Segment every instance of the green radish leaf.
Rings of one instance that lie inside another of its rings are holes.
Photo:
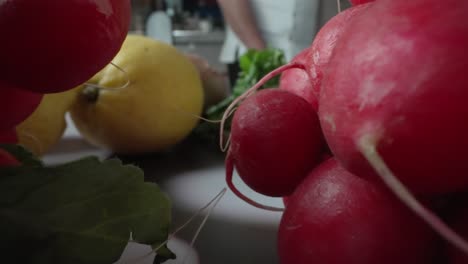
[[[168,238],[171,211],[169,198],[154,183],[144,182],[143,170],[131,165],[123,165],[119,159],[100,160],[95,157],[89,157],[55,166],[45,166],[24,149],[18,146],[8,145],[3,147],[17,158],[22,164],[21,166],[0,167],[0,248],[2,260],[6,263],[43,263],[106,264],[118,261],[131,236],[133,241],[157,247]],[[172,252],[164,248],[159,258],[174,258]]]

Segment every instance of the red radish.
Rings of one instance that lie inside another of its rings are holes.
[[[18,143],[17,132],[16,134],[16,129],[12,128],[13,129],[8,129],[0,131],[0,144],[14,144]]]
[[[391,193],[385,186],[371,182],[350,173],[341,166],[335,159],[331,158],[314,169],[302,182],[288,199],[288,204],[284,212],[280,223],[278,235],[278,251],[281,264],[308,264],[312,263],[345,264],[427,264],[431,262],[439,240],[434,232]]]
[[[468,155],[464,154],[468,146],[468,114],[466,72],[468,68],[468,24],[465,12],[468,8],[468,1],[449,0],[442,2],[435,0],[417,0],[407,1],[379,0],[372,4],[367,11],[349,25],[354,30],[345,32],[337,44],[328,68],[329,74],[322,88],[319,104],[319,115],[324,133],[331,150],[345,167],[355,174],[369,178],[379,175],[384,181],[402,200],[436,229],[444,237],[468,253],[468,243],[450,229],[438,218],[416,201],[408,189],[419,194],[439,194],[468,189]]]
[[[331,158],[332,158],[332,156],[329,151],[328,149],[325,149],[322,153],[319,159],[319,163],[321,163]],[[286,207],[287,206],[288,200],[289,199],[288,196],[283,196],[285,197],[282,197],[283,203]]]
[[[318,95],[314,88],[312,84],[311,79],[308,74],[304,69],[298,68],[293,68],[284,71],[281,75],[279,88],[286,90],[300,96],[310,103],[316,111],[318,108]],[[293,58],[292,62],[296,62],[305,63],[307,58],[311,57],[310,53],[310,47],[302,51],[297,55]]]
[[[336,41],[345,30],[345,25],[349,24],[350,20],[366,10],[368,5],[362,5],[349,8],[344,11],[339,13],[334,17],[321,29],[316,38],[309,48],[305,49],[296,56],[291,62],[276,69],[266,75],[252,87],[242,95],[232,102],[225,112],[221,121],[220,138],[220,145],[224,144],[223,140],[224,126],[225,121],[236,105],[261,87],[270,79],[279,74],[292,70],[292,72],[286,74],[280,84],[280,88],[286,90],[290,91],[302,97],[310,103],[316,111],[318,107],[317,100],[323,74],[323,70],[326,66],[329,58],[335,45]],[[307,78],[304,74],[304,71],[308,76]]]
[[[5,84],[0,82],[0,131],[13,128],[14,127],[23,121],[31,114],[32,114],[39,104],[42,99],[43,95],[41,94],[16,88]]]
[[[292,63],[297,63],[305,66],[305,71],[302,69],[290,69],[283,72],[280,79],[280,88],[290,91],[301,96],[314,106],[314,109],[318,109],[318,97],[320,92],[322,80],[324,76],[327,65],[332,54],[337,41],[346,29],[352,18],[362,13],[367,9],[369,5],[361,5],[355,7],[349,8],[339,13],[328,21],[320,30],[315,37],[311,46],[305,49],[293,58]]]
[[[127,34],[130,21],[130,0],[68,0],[64,1],[50,0],[33,1],[29,0],[10,0],[8,1],[0,1],[0,35],[2,39],[0,43],[0,79],[19,87],[44,93],[67,90],[84,83],[97,72],[110,62],[119,50]]]
[[[232,184],[232,168],[235,167],[239,175],[248,186],[259,193],[276,197],[289,195],[299,183],[307,174],[309,170],[319,162],[323,148],[322,136],[317,115],[313,108],[302,98],[289,92],[277,89],[263,89],[244,101],[239,107],[233,116],[231,128],[230,148],[226,159],[227,175],[227,182],[236,194],[240,194]]]

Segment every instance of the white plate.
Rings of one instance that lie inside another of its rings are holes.
[[[155,255],[152,251],[150,246],[131,242],[127,244],[127,246],[122,254],[121,258],[113,264],[152,264],[154,259]],[[168,244],[168,248],[176,254],[177,258],[173,260],[169,260],[163,263],[165,264],[200,264],[197,252],[186,242],[178,238],[174,237],[169,240]]]

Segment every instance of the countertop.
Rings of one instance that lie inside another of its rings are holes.
[[[82,138],[68,118],[68,126],[62,139],[59,143],[44,159],[44,163],[53,164],[76,159],[85,155],[94,155],[103,159],[116,156],[126,163],[131,163],[143,169],[147,181],[156,182],[171,199],[173,208],[173,215],[172,230],[178,227],[215,197],[222,189],[226,187],[224,169],[224,154],[215,147],[190,137],[172,149],[163,153],[157,153],[140,156],[118,156],[106,150],[97,148],[90,145]],[[276,233],[282,213],[267,211],[255,208],[242,201],[228,190],[211,213],[194,245],[196,254],[202,264],[255,264],[264,263],[273,264],[278,263],[276,252]],[[177,250],[187,253],[188,244],[192,239],[203,218],[209,210],[205,210],[202,214],[176,235],[177,239],[173,243]],[[239,178],[235,176],[235,183],[241,191],[258,201],[271,205],[279,207],[283,206],[281,199],[265,197],[254,192],[244,185]],[[131,246],[126,252],[126,257],[141,253],[141,248]],[[184,264],[197,263],[186,260]],[[183,263],[178,260],[170,263]]]

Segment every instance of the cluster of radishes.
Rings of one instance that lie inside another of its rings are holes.
[[[226,165],[227,183],[238,196],[257,207],[275,209],[259,204],[240,193],[231,182],[234,167],[246,184],[259,193],[276,197],[287,197],[278,235],[278,251],[282,264],[320,263],[390,263],[468,263],[468,244],[464,238],[468,236],[468,208],[465,203],[468,193],[468,146],[468,83],[465,77],[468,73],[468,1],[452,0],[377,0],[373,2],[357,0],[351,8],[339,13],[320,30],[311,46],[300,53],[288,64],[273,71],[229,107],[224,117],[228,116],[234,107],[238,107],[233,116]],[[280,89],[265,89],[255,92],[265,81],[282,72]]]

